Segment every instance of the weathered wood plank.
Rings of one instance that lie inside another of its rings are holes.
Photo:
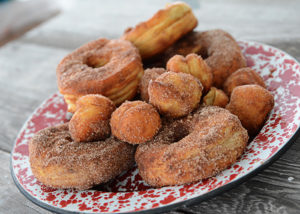
[[[57,91],[56,78],[55,70],[57,65],[63,56],[67,54],[68,51],[62,49],[46,47],[42,47],[34,44],[25,44],[14,42],[5,46],[0,49],[0,91],[0,118],[2,118],[2,122],[0,125],[0,149],[6,151],[10,151],[17,134],[27,118],[40,103],[52,94]]]
[[[25,37],[21,38],[21,41],[65,48],[73,49],[88,41],[93,40],[99,37],[114,38],[120,37],[125,29],[149,18],[159,9],[164,7],[165,4],[171,2],[167,0],[141,1],[134,0],[120,1],[116,4],[107,2],[104,4],[96,0],[81,1],[79,0],[64,5],[64,12],[44,24],[40,27],[28,32]],[[242,1],[232,0],[224,2],[222,1],[198,1],[186,0],[192,6],[195,14],[199,21],[197,30],[205,30],[219,28],[223,29],[229,32],[236,38],[266,42],[267,41],[279,41],[300,38],[300,27],[299,1],[293,0],[284,3],[278,0],[256,1]]]
[[[35,27],[40,24],[44,21],[55,15],[59,12],[58,6],[55,1],[45,0],[34,0],[29,1],[14,1],[8,2],[0,6],[0,46],[13,39],[21,35],[27,31]]]
[[[14,183],[10,174],[9,163],[10,165],[10,154],[2,151],[0,151],[0,169],[1,173],[0,180],[0,190],[1,194],[0,201],[0,213],[16,213],[20,214],[37,213],[51,213],[47,211],[34,204],[28,200],[19,192]]]

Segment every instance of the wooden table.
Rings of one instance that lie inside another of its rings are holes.
[[[126,27],[134,25],[138,22],[147,19],[158,9],[163,7],[167,1],[156,0],[150,1],[129,0],[125,1],[101,1],[93,0],[83,1],[77,0],[75,1],[62,1],[63,7],[62,13],[17,40],[11,42],[0,48],[0,116],[1,120],[0,131],[0,167],[1,171],[0,182],[0,213],[49,213],[49,212],[33,204],[22,195],[15,186],[10,175],[9,163],[11,150],[16,136],[26,119],[39,104],[57,90],[55,71],[57,65],[62,58],[73,49],[88,41],[99,37],[118,38]],[[188,3],[192,6],[199,21],[198,30],[221,28],[229,32],[239,40],[253,40],[270,44],[285,51],[300,61],[300,2],[291,0],[287,1],[275,1],[271,0],[261,1],[195,1],[189,0]],[[300,213],[300,138],[298,138],[287,152],[269,167],[239,186],[218,196],[193,206],[183,206],[172,211],[172,213]]]

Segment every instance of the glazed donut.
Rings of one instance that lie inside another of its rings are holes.
[[[73,113],[76,108],[76,100],[83,95],[92,94],[101,94],[109,98],[117,105],[126,100],[132,99],[135,96],[140,79],[143,74],[143,70],[141,60],[138,51],[130,42],[123,40],[116,40],[98,39],[84,45],[67,56],[61,61],[57,68],[57,80],[60,93],[64,95],[65,100],[68,105],[68,111]]]
[[[219,172],[225,169],[236,161],[242,154],[247,144],[248,138],[247,132],[242,126],[238,118],[225,109],[213,106],[201,108],[199,112],[179,120],[168,121],[164,123],[161,131],[152,141],[139,145],[136,152],[135,157],[141,177],[150,185],[156,187],[185,184],[207,178],[215,175]]]
[[[249,135],[254,136],[257,134],[262,127],[265,121],[267,116],[274,106],[274,98],[272,94],[266,89],[258,85],[243,85],[234,88],[231,94],[230,101],[226,108],[232,113],[238,116],[242,124],[248,131]]]
[[[35,177],[41,182],[47,186],[55,188],[73,188],[81,190],[88,189],[98,184],[106,182],[120,174],[122,172],[131,168],[134,163],[134,156],[135,148],[131,145],[117,140],[111,137],[102,141],[82,143],[78,143],[73,141],[69,132],[68,124],[64,124],[53,127],[47,128],[36,133],[29,143],[29,158],[32,171]]]
[[[184,35],[194,29],[197,25],[197,20],[192,11],[190,7],[186,4],[181,2],[176,2],[178,3],[168,4],[164,9],[160,10],[151,18],[148,21],[140,23],[134,28],[130,28],[126,30],[122,38],[130,41],[138,48],[143,59],[151,57],[161,52],[173,44],[177,40]]]
[[[127,101],[114,111],[111,118],[110,122],[112,133],[114,136],[123,141],[133,144],[138,144],[143,143],[152,139],[157,133],[161,127],[161,121],[160,116],[156,110],[153,106],[145,102],[139,101],[130,101],[132,102]]]
[[[229,95],[230,95],[232,91],[235,87],[243,85],[247,85],[254,84],[259,85],[265,88],[266,88],[266,86],[263,79],[258,75],[260,74],[257,73],[252,69],[248,67],[244,68],[241,68],[236,71],[229,76],[225,82],[223,86],[225,92]]]
[[[110,135],[110,128],[109,121],[112,113],[115,109],[113,102],[107,98],[101,95],[86,95],[79,98],[76,104],[76,110],[69,123],[69,128],[72,139],[76,142],[86,142],[91,141],[102,140],[106,138]]]
[[[228,103],[229,99],[227,95],[220,89],[214,88],[216,87],[211,87],[210,91],[203,97],[203,102],[205,105],[209,105],[218,106],[224,108],[225,108]]]
[[[148,86],[149,86],[150,81],[151,81],[155,80],[158,76],[166,72],[167,71],[163,68],[154,68],[150,69],[146,69],[144,72],[144,74],[141,79],[139,86],[139,90],[141,97],[141,99],[147,102],[149,102]]]
[[[189,74],[183,73],[176,73],[171,71],[165,73],[161,75],[153,81],[151,81],[148,87],[149,98],[149,102],[156,107],[157,107],[160,113],[166,116],[175,118],[184,116],[188,114],[194,110],[198,105],[200,101],[202,94],[203,87],[200,81],[196,78]]]
[[[210,88],[212,84],[213,78],[213,76],[210,68],[202,58],[202,57],[196,54],[192,53],[193,54],[189,54],[185,57],[181,55],[176,55],[171,58],[167,63],[167,70],[172,71],[177,73],[181,72],[190,74],[199,79],[204,89],[204,93],[208,91],[209,91]]]

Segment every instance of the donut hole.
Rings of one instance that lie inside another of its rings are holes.
[[[107,56],[100,56],[95,55],[88,57],[86,60],[85,64],[89,66],[89,67],[96,68],[102,67],[108,63],[109,61],[109,57]]]
[[[196,53],[198,54],[203,58],[201,59],[205,59],[209,57],[208,52],[206,48],[202,48]]]
[[[169,142],[171,142],[175,143],[181,140],[190,134],[190,132],[189,127],[184,124],[180,123],[174,123],[172,129],[173,129],[170,133],[169,131],[170,135],[167,137],[169,138]]]

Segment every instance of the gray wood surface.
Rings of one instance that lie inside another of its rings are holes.
[[[80,0],[76,1],[62,1],[63,12],[59,15],[40,26],[30,31],[22,37],[5,45],[0,48],[0,119],[0,167],[1,171],[0,182],[0,213],[50,213],[35,205],[25,198],[16,188],[10,175],[9,165],[10,153],[16,136],[26,119],[40,103],[57,90],[55,73],[55,69],[61,58],[73,49],[88,41],[99,37],[118,38],[125,28],[150,17],[157,9],[162,8],[167,1],[140,1],[136,0],[118,1],[111,1]],[[221,28],[230,32],[235,38],[253,40],[267,43],[286,51],[300,62],[300,2],[292,0],[284,1],[232,1],[188,1],[194,8],[195,13],[199,20],[198,30]],[[272,165],[244,183],[229,191],[198,204],[190,206],[183,206],[171,211],[171,213],[300,213],[300,138],[298,138],[288,151]]]

